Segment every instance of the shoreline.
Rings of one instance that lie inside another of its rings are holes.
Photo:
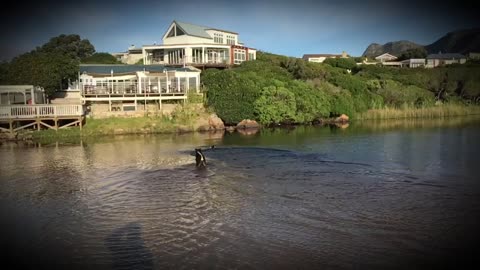
[[[34,143],[76,140],[79,138],[95,138],[120,135],[177,135],[189,133],[230,133],[237,132],[249,135],[257,133],[260,129],[279,128],[289,128],[299,126],[321,126],[334,125],[340,128],[347,128],[350,123],[361,121],[361,122],[418,119],[432,119],[480,115],[480,106],[470,106],[450,105],[437,107],[412,109],[399,109],[387,108],[374,110],[370,110],[351,119],[330,118],[320,119],[307,123],[290,123],[276,124],[264,126],[254,126],[224,125],[215,114],[200,113],[193,117],[188,117],[174,121],[167,117],[155,117],[147,116],[132,118],[115,117],[100,119],[88,119],[83,129],[73,128],[58,130],[24,130],[13,134],[7,133],[0,133],[0,142],[18,142],[22,141]],[[212,119],[218,122],[213,123]]]

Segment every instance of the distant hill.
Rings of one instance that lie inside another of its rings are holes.
[[[393,55],[398,56],[402,53],[410,49],[419,48],[423,47],[424,46],[409,41],[403,40],[401,41],[389,42],[383,45],[382,45],[375,43],[370,44],[366,50],[363,54],[363,56],[374,57],[375,57],[384,53],[389,53]]]
[[[478,29],[462,30],[448,33],[444,36],[435,42],[425,47],[429,53],[436,53],[440,52],[445,53],[459,53],[466,54],[470,52],[480,52],[480,28],[476,28]]]
[[[370,44],[365,51],[362,56],[375,57],[384,53],[389,53],[399,57],[404,52],[410,49],[422,47],[426,49],[428,53],[459,53],[466,54],[470,52],[480,52],[480,28],[476,28],[474,29],[461,30],[448,33],[440,39],[429,45],[423,46],[406,40],[391,42],[382,45],[375,43]]]

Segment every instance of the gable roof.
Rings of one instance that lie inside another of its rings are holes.
[[[202,38],[213,39],[213,37],[209,35],[206,31],[209,30],[214,30],[231,33],[234,34],[238,34],[238,33],[226,30],[210,27],[197,25],[195,24],[187,23],[174,20],[171,25],[175,23],[186,35],[201,37]],[[170,29],[170,26],[167,31]],[[165,37],[167,33],[164,35]]]
[[[460,59],[467,58],[463,55],[458,53],[447,53],[443,54],[431,54],[427,56],[427,59]]]
[[[184,34],[194,36],[211,39],[213,38],[206,32],[207,28],[206,27],[192,24],[174,21],[175,24],[176,22],[177,27],[179,27],[186,33]]]
[[[383,53],[383,54],[376,56],[375,59],[383,57],[391,57],[396,59],[397,57],[389,53]]]

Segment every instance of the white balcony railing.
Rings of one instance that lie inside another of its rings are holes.
[[[46,118],[80,116],[84,115],[83,106],[81,105],[66,104],[64,105],[47,105],[18,105],[0,106],[0,118],[5,119],[17,119],[22,118],[26,119],[35,118]]]

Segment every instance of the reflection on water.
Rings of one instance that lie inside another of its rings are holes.
[[[2,223],[2,242],[7,248],[6,255],[19,266],[60,265],[75,269],[193,269],[230,269],[325,268],[329,269],[456,268],[468,259],[475,263],[475,247],[479,240],[480,186],[476,176],[480,129],[479,120],[455,119],[451,121],[400,121],[354,123],[347,127],[296,127],[288,129],[261,130],[253,134],[195,134],[151,136],[127,136],[72,145],[54,145],[37,147],[3,144],[0,148],[0,219]],[[209,165],[206,170],[196,170],[192,151],[196,146],[213,144],[218,147],[204,151]]]
[[[145,246],[142,236],[141,225],[135,221],[122,227],[115,229],[109,237],[105,241],[108,248],[113,256],[113,267],[116,269],[152,269],[153,265],[152,254]]]

